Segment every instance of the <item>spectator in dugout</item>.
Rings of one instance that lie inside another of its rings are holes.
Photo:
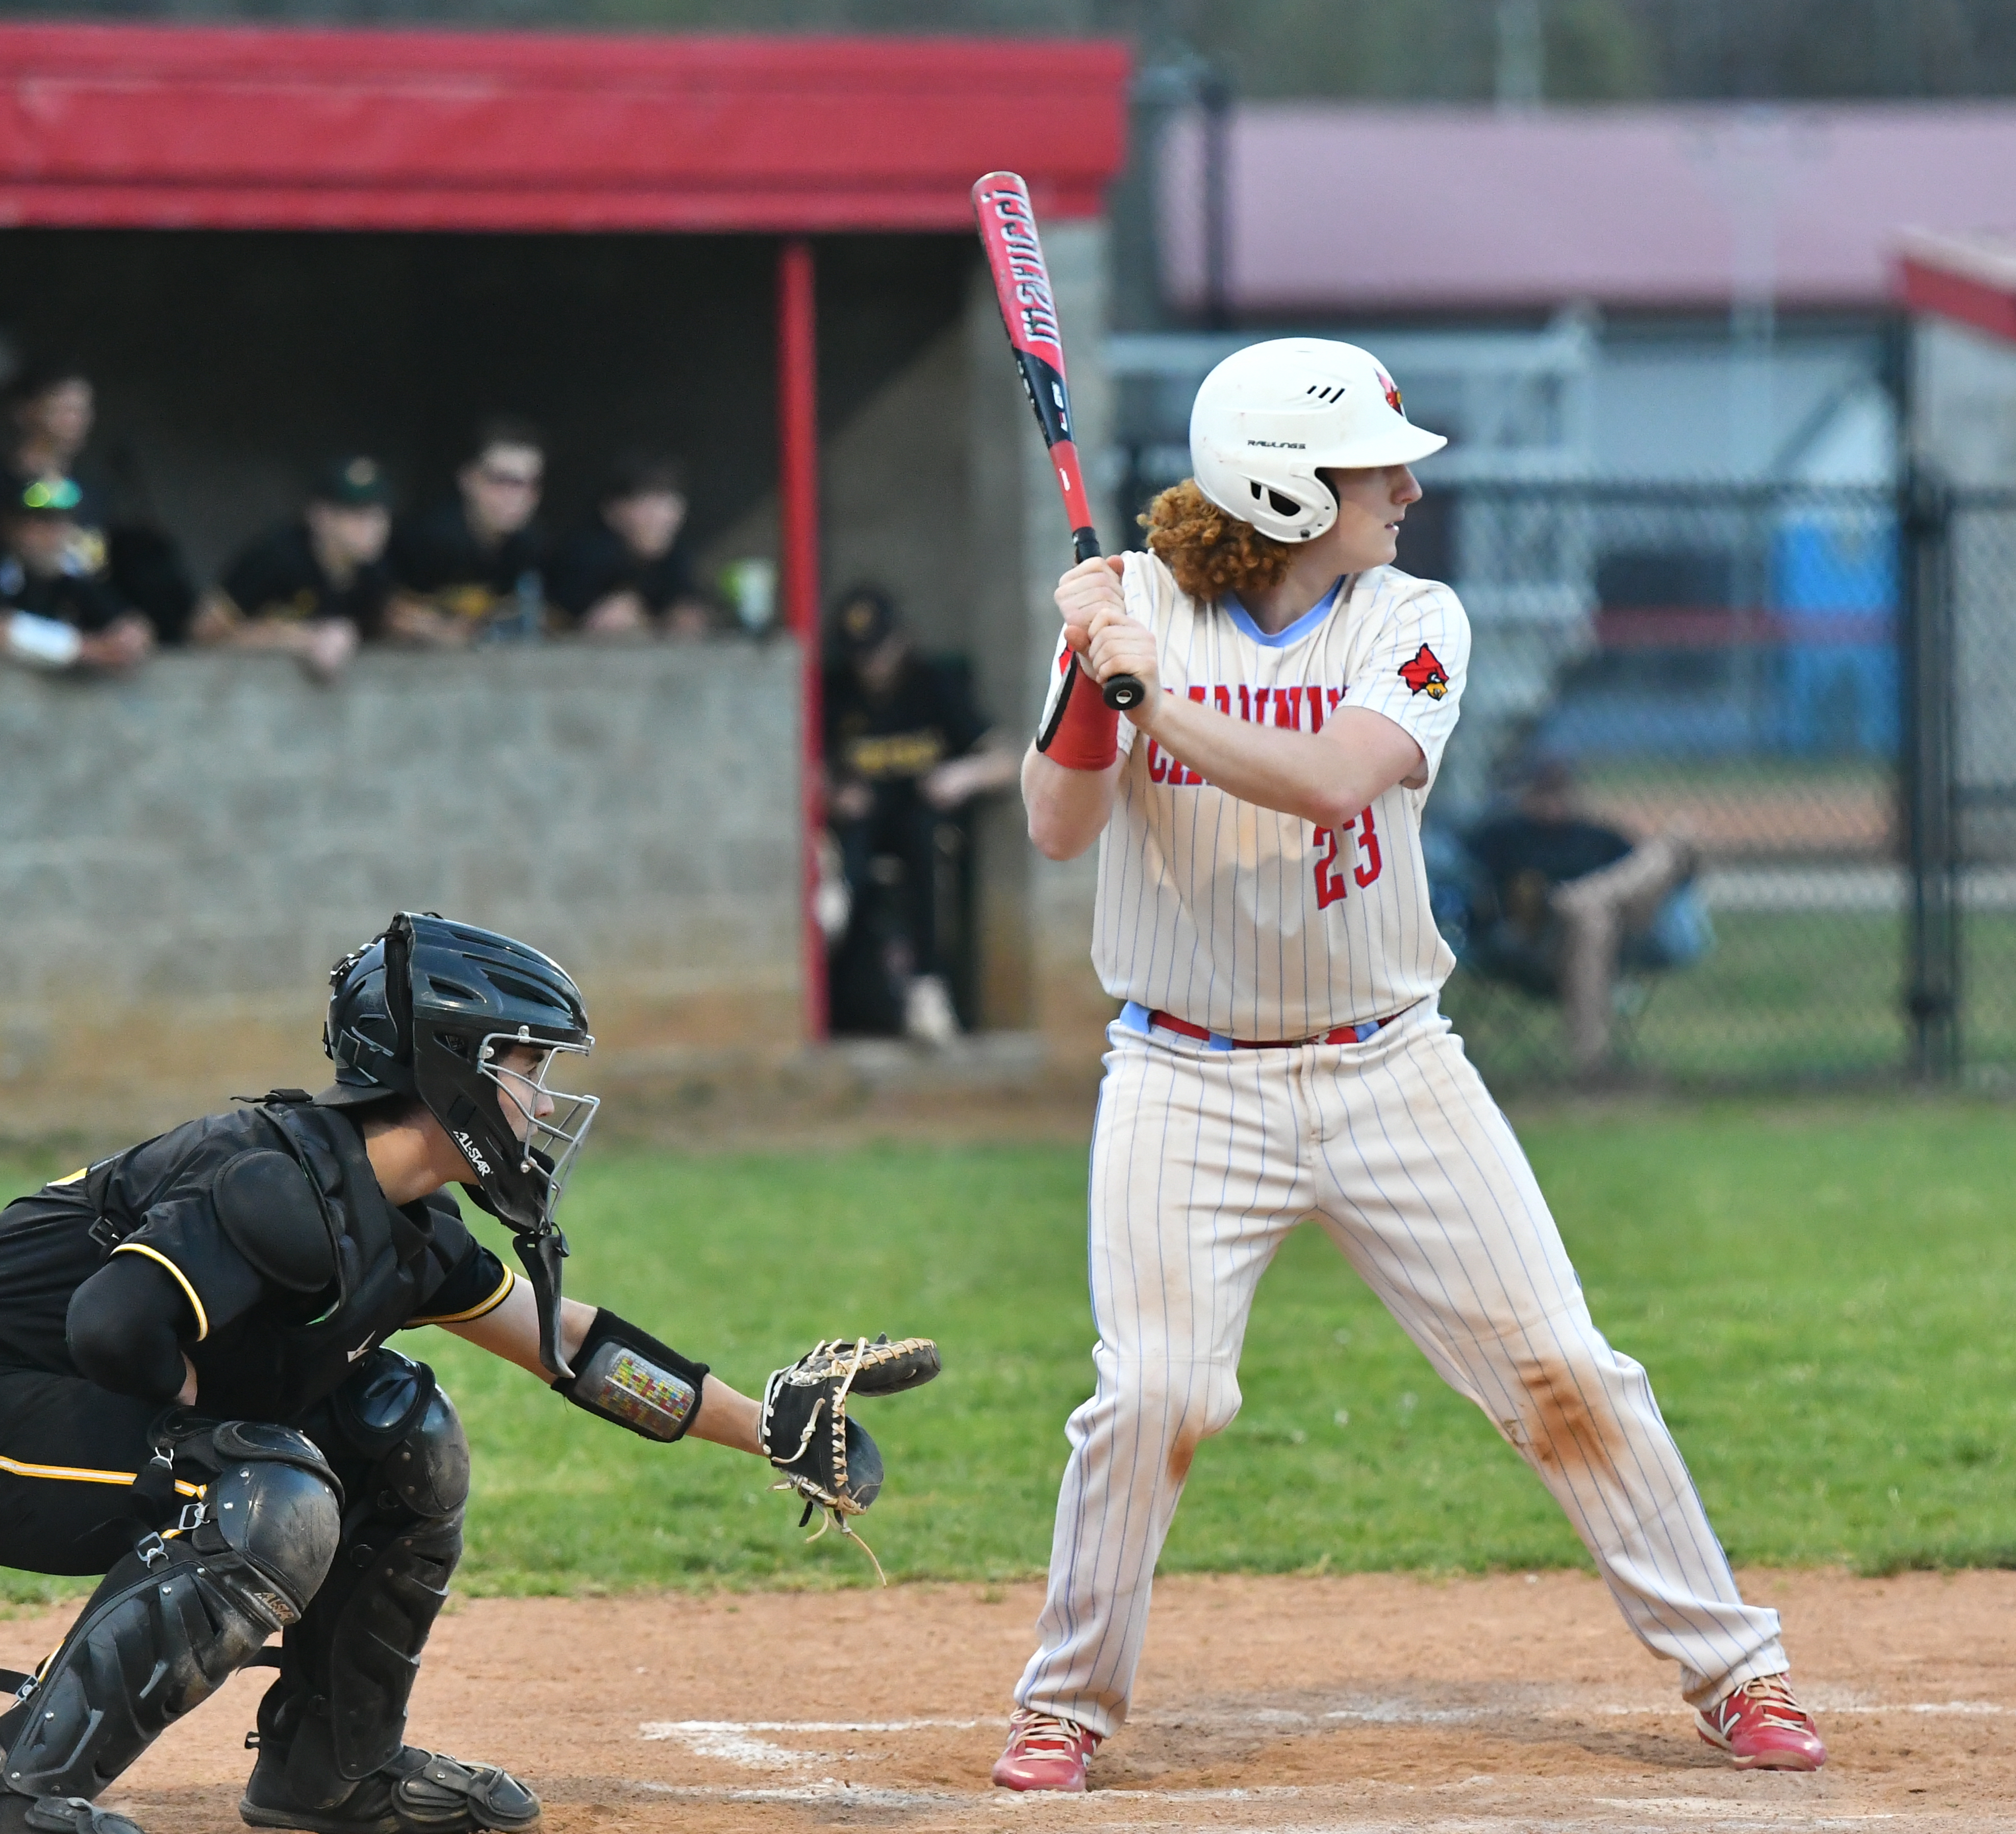
[[[560,547],[552,566],[549,595],[557,613],[574,632],[596,637],[637,637],[655,634],[678,641],[697,641],[715,635],[718,627],[715,609],[698,589],[681,539],[688,512],[683,466],[668,455],[633,451],[617,459],[605,482],[596,514]]]
[[[293,655],[316,679],[331,680],[339,674],[360,643],[381,638],[392,580],[383,559],[391,528],[388,489],[383,468],[374,458],[358,454],[333,462],[319,474],[301,516],[267,530],[239,552],[199,606],[190,634],[196,642]]]
[[[1020,764],[1013,750],[987,744],[988,724],[974,705],[964,667],[917,655],[888,593],[864,584],[841,598],[832,624],[824,690],[828,822],[845,884],[846,919],[832,955],[830,986],[836,1031],[901,1032],[920,1042],[942,1046],[955,1038],[959,1028],[938,946],[938,842],[941,822],[975,797],[1014,784]]]
[[[477,641],[537,635],[543,622],[547,542],[537,520],[545,474],[544,437],[537,427],[522,419],[499,416],[479,426],[456,479],[456,496],[394,523],[387,552],[394,587],[385,613],[385,633],[393,640],[430,648],[460,648]]]
[[[18,665],[48,671],[116,671],[131,667],[146,658],[154,647],[154,632],[147,620],[123,600],[101,570],[88,570],[77,559],[81,532],[77,519],[85,497],[72,480],[15,475],[0,481],[0,652]]]
[[[67,480],[81,495],[74,512],[73,571],[106,577],[123,602],[147,617],[156,636],[166,642],[181,640],[196,599],[178,547],[146,506],[131,454],[120,468],[125,487],[119,489],[85,455],[97,418],[94,384],[80,362],[50,358],[31,364],[16,378],[9,394],[13,437],[8,462],[23,479],[39,479],[54,489]]]

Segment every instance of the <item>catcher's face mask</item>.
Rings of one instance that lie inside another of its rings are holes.
[[[542,1221],[549,1225],[599,1106],[599,1098],[554,1089],[549,1082],[555,1064],[563,1055],[585,1056],[592,1046],[592,1038],[579,1044],[536,1039],[527,1027],[516,1031],[487,1034],[478,1047],[478,1075],[495,1087],[502,1119],[522,1149],[518,1168],[538,1189]]]

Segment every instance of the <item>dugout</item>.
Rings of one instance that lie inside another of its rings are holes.
[[[973,238],[967,189],[988,169],[1022,170],[1042,215],[1078,366],[1081,417],[1096,428],[1103,406],[1093,360],[1103,326],[1101,194],[1123,155],[1126,52],[1108,43],[839,38],[777,38],[20,24],[0,27],[0,328],[17,354],[80,357],[100,384],[99,454],[120,461],[205,577],[251,531],[291,509],[310,467],[333,450],[383,452],[409,501],[441,491],[472,419],[502,408],[535,415],[552,433],[547,513],[561,524],[585,507],[598,457],[628,439],[671,442],[693,459],[693,535],[704,562],[767,555],[779,564],[783,623],[802,635],[833,588],[872,577],[902,595],[927,646],[967,652],[990,711],[1021,722],[1038,680],[1031,581],[1067,549],[1031,487],[1044,483]],[[983,1017],[997,1026],[1031,1021],[1028,866],[995,835],[982,850]]]

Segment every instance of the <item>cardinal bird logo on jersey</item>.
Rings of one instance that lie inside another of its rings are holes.
[[[1413,657],[1399,667],[1398,672],[1413,693],[1427,692],[1431,699],[1438,700],[1446,695],[1449,684],[1445,669],[1427,644],[1422,644]]]

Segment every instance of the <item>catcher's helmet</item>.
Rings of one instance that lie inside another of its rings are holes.
[[[457,1143],[479,1181],[467,1189],[479,1204],[521,1232],[549,1230],[567,1175],[598,1106],[598,1099],[549,1090],[545,1079],[558,1055],[584,1055],[593,1046],[580,992],[564,971],[544,955],[509,938],[429,914],[399,913],[381,935],[334,965],[323,1043],[337,1067],[336,1083],[315,1099],[322,1106],[351,1106],[416,1095]],[[500,1059],[517,1045],[545,1053],[535,1071],[504,1068]],[[500,1106],[500,1099],[513,1102],[527,1124],[522,1141]],[[542,1095],[554,1102],[550,1116],[537,1115]]]
[[[1406,418],[1399,389],[1370,352],[1343,342],[1305,337],[1266,340],[1240,350],[1217,365],[1200,387],[1190,419],[1189,448],[1198,489],[1217,507],[1278,541],[1298,543],[1320,535],[1334,524],[1339,510],[1336,498],[1317,473],[1320,468],[1359,469],[1411,464],[1442,449],[1447,440],[1413,426]]]

